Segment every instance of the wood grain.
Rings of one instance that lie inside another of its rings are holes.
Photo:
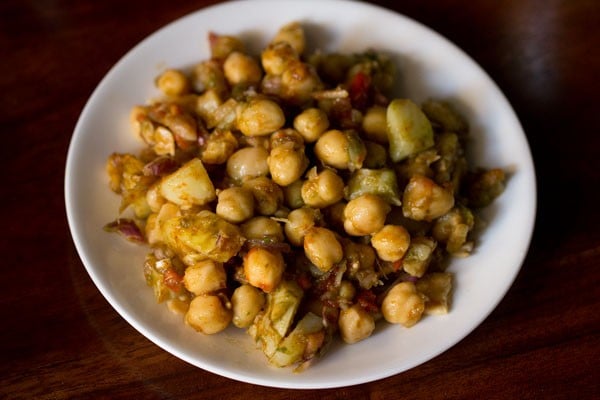
[[[422,365],[397,376],[362,385],[332,390],[280,390],[237,382],[200,370],[166,353],[139,334],[114,311],[91,282],[73,246],[66,221],[63,191],[64,167],[69,140],[78,117],[89,95],[111,66],[134,45],[160,27],[192,11],[216,2],[199,0],[143,1],[3,0],[0,4],[0,122],[2,141],[0,149],[3,177],[0,213],[1,292],[0,297],[0,398],[17,399],[176,399],[476,399],[600,399],[600,275],[599,148],[600,3],[595,0],[508,0],[479,2],[463,0],[374,1],[424,23],[459,45],[493,77],[514,107],[524,127],[534,157],[538,181],[539,204],[534,238],[520,275],[498,308],[471,334],[445,353]]]

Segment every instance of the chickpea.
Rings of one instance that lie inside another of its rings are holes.
[[[373,106],[367,110],[362,121],[362,128],[367,138],[376,142],[384,144],[388,143],[387,129],[386,108],[381,106]]]
[[[313,227],[319,218],[319,211],[309,207],[304,207],[302,208],[296,209],[290,212],[287,217],[287,221],[284,227],[285,233],[288,240],[294,246],[303,246],[304,237],[309,229]]]
[[[201,148],[201,160],[206,164],[225,164],[237,149],[238,149],[239,145],[238,141],[231,131],[227,130],[216,130],[211,134],[209,135],[206,141]]]
[[[410,243],[410,235],[404,227],[397,225],[386,225],[371,237],[371,244],[376,251],[378,256],[383,260],[392,262],[400,260],[406,252]]]
[[[370,235],[382,229],[385,223],[386,215],[391,211],[391,206],[379,196],[371,194],[364,194],[348,202],[344,211],[344,229],[349,235],[356,236],[361,236]]]
[[[189,92],[190,88],[190,83],[186,75],[182,71],[174,69],[167,69],[157,78],[156,83],[158,89],[162,91],[165,95],[170,96],[178,96],[183,95]]]
[[[261,289],[267,293],[272,292],[280,282],[285,268],[283,257],[279,251],[270,250],[260,247],[252,247],[244,257],[243,264],[244,274],[249,283],[253,286]]]
[[[269,144],[271,148],[279,147],[283,146],[295,150],[304,150],[304,141],[300,133],[296,131],[297,130],[289,128],[279,130],[271,135],[270,138]]]
[[[366,148],[367,154],[365,159],[363,163],[363,168],[372,169],[376,169],[385,168],[387,161],[387,149],[383,145],[376,143],[372,141],[365,141],[364,143]]]
[[[231,53],[235,51],[244,52],[244,45],[242,41],[238,38],[234,36],[217,34],[213,32],[209,32],[209,40],[211,55],[212,59],[220,60],[224,60]]]
[[[344,251],[344,258],[347,262],[347,270],[345,276],[355,282],[357,286],[363,289],[369,289],[381,283],[381,278],[383,274],[380,272],[380,268],[375,269],[375,263],[376,259],[375,250],[370,245],[366,244],[353,242],[345,238],[342,244]]]
[[[303,150],[296,150],[287,146],[279,146],[272,149],[270,155],[267,160],[272,180],[280,186],[287,186],[296,181],[302,176],[309,163],[308,159]]]
[[[342,280],[340,284],[339,291],[339,297],[347,301],[352,301],[356,293],[356,289],[354,285],[350,282],[346,280]]]
[[[207,60],[196,65],[192,71],[191,78],[192,85],[195,91],[199,93],[206,93],[210,92],[218,97],[220,102],[220,97],[225,95],[228,89],[228,86],[222,69],[220,63],[214,60]]]
[[[264,306],[265,300],[263,293],[258,289],[248,284],[243,284],[235,290],[231,298],[233,310],[233,324],[240,328],[246,328],[251,325],[255,318],[262,308]]]
[[[368,245],[369,244],[358,243],[348,240],[346,240],[343,244],[345,259],[349,261],[350,272],[355,269],[373,270],[375,265],[375,251],[372,246]]]
[[[189,308],[185,316],[185,322],[199,332],[206,334],[214,334],[226,329],[232,318],[232,311],[224,305],[220,297],[216,295],[202,295],[194,298],[190,303]]]
[[[283,231],[280,224],[276,221],[270,218],[262,216],[258,216],[253,218],[241,225],[242,235],[248,239],[262,239],[266,237],[278,242],[282,242],[284,238]]]
[[[186,268],[183,279],[184,286],[188,290],[196,295],[208,294],[215,291],[226,288],[227,279],[225,269],[221,263],[210,260],[205,260],[197,263],[190,267]]]
[[[271,100],[261,98],[257,98],[242,106],[237,116],[237,125],[239,130],[246,136],[259,136],[271,134],[281,128],[285,123],[285,116],[282,109],[278,104]]]
[[[327,207],[324,211],[325,218],[327,223],[334,228],[339,231],[343,231],[344,217],[344,211],[347,203],[343,201],[339,202]]]
[[[273,39],[271,43],[284,42],[289,43],[293,48],[297,54],[302,54],[305,48],[305,38],[304,31],[300,23],[296,22],[292,22],[281,27]]]
[[[263,68],[267,74],[280,75],[284,72],[288,64],[293,61],[297,61],[299,59],[298,55],[292,46],[286,42],[277,42],[275,43],[271,43],[268,47],[264,49],[261,55],[261,60]]]
[[[370,336],[374,330],[375,324],[373,316],[370,314],[359,305],[355,304],[353,306],[341,311],[339,317],[338,323],[341,336],[344,342],[348,344],[352,344],[360,341]]]
[[[249,190],[252,194],[254,198],[255,209],[258,214],[263,215],[273,215],[279,208],[283,202],[283,191],[277,184],[267,177],[263,176],[251,179],[244,182],[243,187]]]
[[[286,205],[292,209],[296,209],[302,207],[304,204],[301,193],[301,189],[303,184],[303,180],[298,180],[283,188],[284,196],[285,201]]]
[[[303,183],[301,190],[301,195],[305,204],[315,208],[323,208],[338,202],[344,197],[344,182],[336,173],[329,169],[324,169],[322,172],[311,177]]]
[[[330,130],[320,137],[315,146],[315,154],[325,163],[340,169],[346,169],[353,171],[362,168],[363,163],[367,155],[367,150],[363,141],[355,130],[349,130],[342,132],[335,130]]]
[[[322,84],[314,68],[309,64],[299,61],[290,62],[281,76],[282,95],[287,101],[297,105],[301,105],[311,101],[313,92],[321,89]]]
[[[240,223],[252,217],[254,212],[254,197],[250,191],[242,187],[232,187],[221,191],[218,195],[218,202],[216,208],[216,214],[228,221],[232,223]]]
[[[416,220],[421,220],[430,221],[439,217],[445,214],[453,208],[455,200],[453,194],[449,191],[436,184],[433,180],[421,175],[413,175],[409,182],[405,188],[403,196],[402,207],[404,216]]]
[[[316,227],[311,227],[305,235],[303,242],[305,254],[309,260],[323,272],[327,272],[337,263],[343,258],[343,250],[341,245],[332,231],[326,228]]]
[[[257,61],[251,57],[243,53],[236,51],[234,51],[227,56],[223,65],[223,69],[225,77],[230,85],[243,84],[255,84],[259,83],[262,77],[262,71]]]
[[[399,323],[406,327],[410,327],[417,323],[421,317],[425,309],[425,296],[418,292],[414,283],[410,282],[401,282],[392,287],[386,295],[382,303],[381,310],[385,320],[391,323]]]
[[[314,150],[316,155],[324,164],[340,169],[347,169],[350,159],[348,149],[349,144],[346,136],[342,131],[335,129],[324,132],[317,141]]]
[[[307,143],[311,143],[317,141],[323,132],[327,130],[329,126],[329,121],[326,113],[322,110],[318,108],[308,108],[295,117],[293,123],[294,128],[299,132]]]
[[[240,139],[240,143],[245,147],[259,147],[263,148],[268,151],[270,150],[270,136],[241,136]]]
[[[269,155],[268,151],[261,147],[244,147],[231,155],[227,162],[227,174],[235,181],[241,182],[248,178],[253,178],[261,176],[266,176],[269,172],[269,168],[267,160]]]

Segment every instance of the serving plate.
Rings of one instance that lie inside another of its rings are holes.
[[[287,388],[330,388],[364,383],[397,374],[427,361],[451,347],[471,332],[491,313],[510,287],[520,268],[528,249],[534,222],[536,205],[535,174],[529,147],[520,123],[505,97],[486,73],[460,49],[432,30],[402,15],[365,3],[337,0],[302,1],[280,0],[230,1],[199,10],[164,27],[133,48],[113,67],[96,88],[82,112],[74,131],[68,154],[65,175],[65,198],[68,221],[76,248],[89,275],[102,294],[121,316],[143,335],[168,352],[198,367],[229,378],[260,385]],[[254,348],[249,336],[242,330],[232,327],[220,334],[209,336],[203,335],[184,325],[183,319],[156,302],[142,275],[142,265],[147,249],[127,242],[117,235],[105,234],[103,225],[117,217],[119,198],[109,190],[105,167],[106,158],[113,152],[138,152],[142,146],[130,132],[128,118],[131,107],[145,102],[157,94],[152,81],[166,67],[186,67],[209,57],[207,35],[209,31],[240,36],[257,55],[279,27],[293,20],[304,24],[309,48],[345,52],[362,51],[370,48],[389,53],[398,67],[398,81],[395,89],[396,97],[407,97],[419,102],[431,97],[451,100],[470,122],[472,138],[468,155],[473,164],[485,167],[502,167],[509,171],[508,185],[504,193],[480,215],[489,223],[478,237],[472,257],[453,260],[449,268],[455,275],[455,285],[450,314],[439,317],[427,317],[410,329],[381,323],[370,338],[354,345],[335,342],[327,354],[302,373],[268,366],[262,352]]]

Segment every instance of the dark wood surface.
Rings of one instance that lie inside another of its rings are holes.
[[[600,220],[600,166],[600,2],[594,0],[501,0],[497,1],[431,0],[376,1],[434,28],[466,51],[493,77],[515,108],[529,140],[537,169],[539,205],[534,238],[519,276],[499,306],[475,331],[451,349],[419,367],[380,381],[340,389],[296,391],[261,387],[229,380],[189,365],[160,349],[128,325],[110,306],[91,282],[73,246],[65,215],[63,186],[66,152],[75,123],[89,95],[110,67],[136,43],[167,23],[215,1],[199,0],[140,1],[6,0],[0,1],[0,115],[2,183],[0,209],[0,398],[223,399],[527,399],[600,399]]]

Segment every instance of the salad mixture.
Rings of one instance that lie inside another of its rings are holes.
[[[209,33],[210,57],[189,69],[167,69],[154,81],[162,95],[146,104],[132,107],[131,127],[144,145],[139,154],[113,153],[106,162],[110,188],[122,198],[118,218],[104,228],[122,234],[128,239],[150,247],[142,271],[158,302],[183,315],[185,323],[202,334],[216,334],[231,325],[246,330],[273,366],[304,368],[325,352],[336,335],[349,344],[369,338],[380,320],[410,328],[425,316],[449,313],[453,275],[445,270],[450,257],[467,257],[474,247],[473,232],[476,221],[473,210],[488,205],[504,190],[505,174],[501,169],[482,170],[469,167],[465,154],[469,124],[446,101],[428,100],[421,104],[391,95],[396,70],[389,56],[369,49],[359,54],[307,52],[303,27],[294,21],[282,27],[258,56],[247,53],[240,37]]]

